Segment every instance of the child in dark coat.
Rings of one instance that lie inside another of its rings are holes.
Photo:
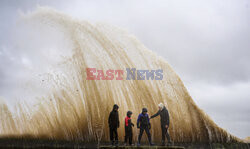
[[[132,145],[132,139],[133,135],[132,130],[132,126],[134,126],[134,125],[131,120],[131,118],[132,112],[130,111],[127,112],[127,117],[125,119],[125,145],[129,139],[129,145]]]
[[[118,111],[119,107],[116,103],[113,107],[113,109],[110,113],[108,120],[108,122],[110,130],[110,140],[112,145],[118,145],[118,138],[117,127],[118,129],[120,124],[119,121],[119,116]],[[115,142],[114,140],[115,138]]]

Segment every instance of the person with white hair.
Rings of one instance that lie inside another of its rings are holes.
[[[149,118],[151,119],[159,115],[160,115],[161,121],[162,137],[162,146],[165,146],[165,136],[166,136],[168,140],[168,144],[170,145],[172,143],[170,137],[169,132],[168,134],[169,123],[170,123],[168,110],[166,108],[163,103],[159,103],[161,104],[158,104],[159,110],[156,114],[153,115]]]

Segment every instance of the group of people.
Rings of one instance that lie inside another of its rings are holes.
[[[137,119],[137,128],[140,129],[138,138],[138,142],[137,145],[140,146],[141,139],[144,131],[146,132],[150,145],[154,145],[152,142],[150,131],[151,128],[150,119],[160,115],[161,128],[162,132],[162,144],[164,147],[165,143],[165,138],[166,136],[168,140],[168,144],[171,144],[171,140],[168,131],[170,121],[169,119],[169,115],[168,111],[164,105],[164,104],[161,103],[157,106],[159,107],[159,111],[155,114],[150,117],[147,113],[148,112],[146,108],[143,108]],[[108,120],[110,132],[110,140],[112,145],[118,145],[118,137],[117,128],[119,128],[120,124],[118,111],[119,107],[116,103],[113,107],[113,109],[110,113]],[[131,119],[132,113],[131,111],[128,111],[125,120],[125,143],[126,145],[128,140],[130,146],[131,144],[132,146],[132,140],[133,134],[132,127],[134,127],[134,124],[133,124]]]

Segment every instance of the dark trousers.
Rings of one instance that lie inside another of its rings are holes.
[[[114,141],[114,137],[116,142],[117,140],[118,142],[118,138],[117,127],[110,127],[110,141]]]
[[[165,142],[165,135],[167,138],[168,142],[171,142],[169,133],[168,132],[168,128],[165,127],[165,125],[161,125],[162,133],[162,141]]]
[[[138,142],[140,143],[141,142],[141,138],[143,134],[144,130],[145,130],[148,137],[148,140],[151,144],[151,135],[148,127],[140,127],[140,132],[138,138]]]
[[[132,129],[130,128],[126,128],[125,126],[125,142],[126,144],[129,139],[129,143],[131,146],[132,142],[132,138],[133,136]]]

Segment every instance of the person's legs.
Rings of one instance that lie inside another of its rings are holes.
[[[129,144],[132,145],[132,136],[133,138],[132,129],[129,133]]]
[[[129,139],[130,132],[128,128],[126,126],[125,129],[125,142],[126,144]]]
[[[110,127],[110,140],[113,146],[114,141],[113,143],[113,129],[114,128]]]
[[[127,143],[128,135],[126,130],[125,132],[125,138],[124,143]]]
[[[165,141],[166,129],[164,125],[161,126],[162,134],[162,145],[165,145]]]
[[[138,144],[140,144],[142,135],[144,130],[145,129],[141,127],[140,130],[140,132],[138,138]]]
[[[151,136],[150,132],[148,127],[146,128],[145,129],[146,133],[148,137],[148,142],[149,140],[150,145],[152,145]]]
[[[166,134],[165,132],[168,142],[168,143],[172,143],[171,142],[170,136],[168,132],[168,127],[166,130]]]
[[[118,144],[118,137],[117,128],[114,128],[113,130],[115,137],[114,135],[115,140],[115,144]]]

